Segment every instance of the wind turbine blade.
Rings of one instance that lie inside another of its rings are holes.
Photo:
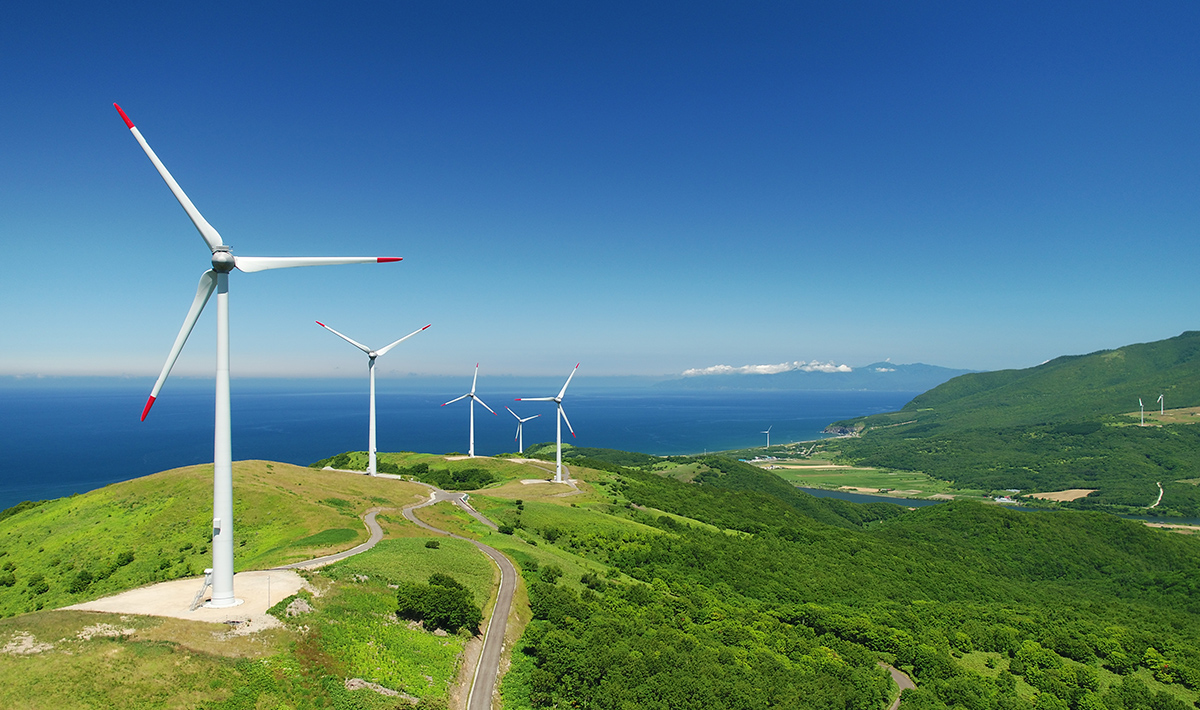
[[[479,364],[477,363],[473,379],[471,393],[474,394],[476,390],[477,377],[478,377]]]
[[[141,416],[141,421],[144,421],[158,394],[174,365],[196,323],[199,316],[216,287],[216,273],[210,269],[201,276],[197,289],[196,295],[164,365],[148,399]]]
[[[566,382],[558,395],[557,400],[561,400],[565,393],[575,372],[577,372],[579,366],[579,362],[577,364],[570,374]]]
[[[234,257],[235,266],[240,270],[249,273],[273,269],[309,266],[394,262],[403,260],[399,257],[240,257]]]
[[[518,421],[519,423],[523,421],[520,417],[513,412],[510,408],[506,406],[505,409],[511,413]]]
[[[206,221],[150,147],[139,131],[120,106],[114,103],[115,107],[146,154],[198,230],[211,251],[215,251],[217,247],[222,246],[223,242],[218,232]]]
[[[477,402],[483,406],[495,415],[498,414],[493,410],[477,396],[472,398]]]
[[[376,352],[379,357],[385,354],[400,343],[417,334],[425,330],[431,326],[431,323],[403,337],[377,351]]]
[[[576,436],[564,410],[560,404],[558,408],[560,413],[567,425],[573,437]]]
[[[341,338],[366,353],[371,353],[370,348],[354,340],[334,329],[318,321],[313,321],[318,325]]]
[[[535,418],[537,418],[541,416],[541,414],[537,414],[532,416],[521,419],[518,421],[524,422],[529,421]]]
[[[469,393],[460,396],[445,403],[440,406],[447,406],[447,405],[461,400],[471,395]]]
[[[554,397],[540,397],[538,398],[515,398],[514,401],[556,401]]]

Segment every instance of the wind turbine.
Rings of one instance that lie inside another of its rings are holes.
[[[211,251],[211,268],[201,276],[195,297],[141,415],[144,421],[214,289],[217,293],[216,374],[214,445],[214,486],[212,532],[213,567],[211,580],[213,591],[208,607],[224,608],[240,604],[233,591],[233,527],[231,418],[230,409],[228,275],[235,268],[247,272],[303,266],[400,261],[398,257],[235,257],[216,231],[199,212],[122,109],[114,103],[116,109],[160,175],[195,226]]]
[[[518,423],[515,438],[519,444],[519,453],[523,453],[523,423],[530,420],[541,416],[540,414],[534,415],[526,418],[522,418],[515,414],[510,408],[506,407],[507,410],[517,419]]]
[[[769,449],[770,445],[770,432],[773,427],[772,424],[767,430],[760,432],[766,434],[766,449],[770,450]]]
[[[1139,407],[1141,411],[1141,425],[1144,426],[1144,406],[1141,398],[1139,398]]]
[[[557,432],[556,436],[557,450],[555,481],[560,483],[564,482],[562,474],[562,454],[561,423],[565,421],[574,438],[576,436],[562,406],[562,400],[573,376],[579,367],[578,363],[569,375],[563,387],[556,397],[526,398],[518,398],[514,401],[553,401],[557,405],[556,428]]]
[[[1157,401],[1160,405],[1160,416],[1164,414],[1164,410],[1165,404],[1164,399],[1164,395],[1160,394]]]
[[[407,335],[378,350],[374,351],[319,321],[315,321],[318,325],[341,338],[366,353],[369,359],[369,428],[368,475],[375,476],[377,472],[376,465],[376,416],[375,375],[374,370],[376,358],[385,354],[400,343],[430,327],[431,323]]]
[[[470,408],[470,424],[469,457],[474,457],[474,405],[476,401],[495,415],[498,414],[489,408],[475,393],[479,366],[477,362],[471,391],[461,396],[444,403],[443,407],[468,397],[471,401]]]

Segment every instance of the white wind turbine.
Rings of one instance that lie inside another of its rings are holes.
[[[376,358],[385,354],[397,345],[411,337],[427,329],[431,324],[425,326],[405,336],[378,350],[374,351],[319,321],[315,321],[318,325],[334,334],[366,353],[369,359],[369,408],[368,475],[375,476],[377,472],[376,465],[376,415],[375,374],[374,370]]]
[[[553,401],[557,405],[556,428],[557,432],[556,436],[557,450],[555,482],[564,482],[562,471],[562,449],[561,428],[562,422],[565,421],[574,438],[574,432],[562,406],[562,400],[573,376],[579,367],[578,363],[568,377],[563,387],[556,397],[526,398],[518,398],[514,401]]]
[[[1144,426],[1144,407],[1143,402],[1141,398],[1139,398],[1139,406],[1141,414],[1141,425]]]
[[[1157,401],[1160,405],[1160,416],[1164,414],[1164,410],[1165,404],[1164,399],[1164,395],[1160,394]]]
[[[474,457],[474,405],[476,401],[495,415],[498,415],[475,394],[479,366],[477,362],[471,391],[461,396],[444,403],[443,407],[468,397],[471,401],[470,408],[470,431],[469,448],[468,457]]]
[[[527,421],[542,416],[538,414],[529,417],[521,418],[509,408],[505,408],[519,421],[514,439],[518,441],[519,445],[519,453],[523,453],[523,424]]]
[[[233,524],[231,428],[230,417],[228,275],[235,268],[247,272],[302,266],[400,261],[395,257],[235,257],[214,228],[206,221],[159,159],[123,110],[113,103],[129,129],[200,233],[211,252],[211,268],[202,275],[192,304],[141,415],[144,421],[213,291],[217,293],[217,334],[214,445],[214,486],[212,532],[213,566],[211,580],[213,591],[208,606],[222,608],[240,604],[233,591]]]
[[[766,447],[769,451],[770,443],[770,432],[773,427],[773,425],[766,430],[761,432],[766,435]]]

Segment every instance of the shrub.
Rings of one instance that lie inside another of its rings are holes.
[[[461,583],[446,574],[434,573],[428,585],[409,583],[401,584],[397,592],[397,615],[403,618],[421,621],[429,628],[435,629],[439,628],[454,632],[461,628],[475,631],[482,620],[482,610],[473,603],[471,594]]]
[[[440,547],[440,543],[437,539],[432,539],[425,542],[424,546],[429,549],[437,549]]]

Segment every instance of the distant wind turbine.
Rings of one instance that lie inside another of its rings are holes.
[[[314,321],[318,325],[341,338],[366,353],[369,359],[369,430],[368,453],[368,475],[375,476],[377,472],[376,463],[376,413],[375,362],[376,358],[385,354],[400,343],[430,327],[431,323],[405,336],[378,350],[374,351],[319,321]]]
[[[557,406],[556,426],[557,432],[556,436],[557,448],[555,482],[565,482],[562,473],[561,423],[565,421],[574,438],[574,432],[562,406],[562,401],[568,386],[579,366],[578,363],[569,375],[563,387],[556,397],[526,398],[518,398],[514,401],[554,401]]]
[[[157,156],[124,111],[113,103],[128,128],[199,232],[211,253],[211,268],[202,274],[191,306],[141,415],[144,421],[202,312],[214,291],[217,295],[216,353],[212,543],[213,564],[211,576],[212,594],[207,606],[217,608],[233,607],[242,602],[234,596],[232,446],[230,400],[229,335],[229,273],[235,269],[248,273],[274,269],[304,266],[363,263],[376,263],[400,261],[399,257],[255,257],[235,256],[216,230],[207,222]]]
[[[1139,398],[1139,407],[1141,411],[1141,425],[1145,426],[1144,425],[1144,406],[1141,398]]]
[[[459,401],[465,398],[470,398],[470,422],[469,457],[474,457],[474,405],[476,401],[495,415],[498,414],[487,405],[482,400],[478,398],[475,392],[479,366],[477,362],[471,391],[461,396],[444,403],[443,406]]]
[[[1164,399],[1164,395],[1160,394],[1157,401],[1160,405],[1160,415],[1164,415],[1164,410],[1165,404]]]
[[[773,425],[766,430],[761,432],[766,435],[766,448],[769,449],[770,445],[770,432],[773,427]]]
[[[511,408],[505,407],[518,421],[515,438],[519,444],[519,453],[523,453],[523,423],[530,420],[542,416],[539,414],[524,418],[519,417]]]

